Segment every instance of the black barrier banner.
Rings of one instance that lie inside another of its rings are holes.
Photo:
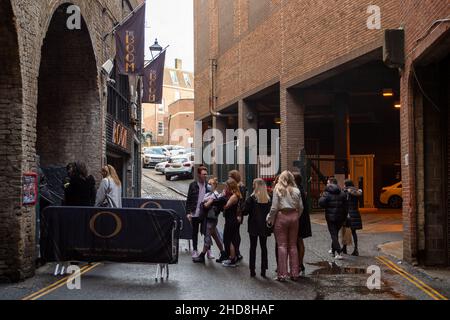
[[[178,264],[178,245],[180,222],[178,215],[172,210],[143,209],[78,208],[60,207],[49,207],[42,213],[41,232],[41,250],[42,258],[47,262],[72,261],[139,263]]]
[[[182,221],[182,229],[180,232],[180,239],[185,240],[192,240],[192,227],[186,216],[186,201],[176,200],[165,200],[137,198],[125,198],[121,201],[124,208],[139,208],[158,209],[162,209],[171,210],[175,211]]]

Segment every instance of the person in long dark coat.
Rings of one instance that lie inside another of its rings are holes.
[[[64,191],[65,197],[64,202],[64,206],[75,207],[92,207],[95,205],[96,195],[96,184],[95,180],[93,176],[88,174],[87,168],[85,164],[81,162],[72,163],[67,166],[69,180],[64,186]]]
[[[345,185],[344,192],[346,197],[346,201],[347,219],[346,226],[352,230],[352,234],[354,243],[354,252],[351,254],[354,256],[359,256],[357,230],[363,230],[363,225],[361,215],[359,209],[359,200],[362,195],[362,190],[355,187],[353,181],[349,180],[345,180]],[[347,246],[343,246],[343,253],[347,254]]]
[[[251,277],[256,277],[256,251],[259,237],[259,239],[261,250],[261,276],[265,279],[268,268],[268,260],[267,239],[270,234],[266,222],[266,218],[270,211],[272,203],[267,190],[267,186],[264,180],[260,179],[255,179],[253,185],[254,191],[252,195],[246,200],[243,212],[243,216],[248,216],[248,232],[250,236],[250,267]]]
[[[312,229],[310,217],[309,208],[307,204],[307,196],[305,191],[303,187],[303,181],[302,177],[299,173],[295,173],[294,175],[296,183],[301,193],[302,200],[304,204],[304,210],[299,223],[298,245],[299,253],[299,263],[302,273],[304,274],[306,270],[304,265],[305,249],[304,239],[312,237]]]

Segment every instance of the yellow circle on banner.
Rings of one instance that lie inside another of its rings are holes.
[[[115,237],[121,232],[123,227],[122,222],[122,221],[118,215],[114,213],[110,212],[100,212],[96,214],[91,218],[89,225],[91,232],[95,234],[98,237],[104,239],[110,239]],[[113,233],[109,235],[101,235],[101,234],[97,232],[95,224],[97,219],[101,216],[104,216],[102,215],[107,215],[113,217],[116,223],[116,227]]]

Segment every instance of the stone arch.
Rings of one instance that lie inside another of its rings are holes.
[[[17,31],[13,9],[9,0],[0,1],[0,56],[1,65],[0,80],[0,217],[0,263],[0,278],[4,277],[14,281],[20,278],[20,273],[17,269],[19,251],[18,247],[19,235],[10,231],[18,229],[17,211],[21,204],[21,166],[22,142],[22,84],[19,49]]]
[[[42,45],[38,84],[37,122],[36,127],[37,133],[36,152],[39,157],[41,167],[58,166],[65,166],[68,162],[77,161],[82,161],[86,163],[92,172],[98,173],[102,160],[101,103],[98,86],[98,80],[97,61],[90,33],[86,21],[82,15],[81,30],[69,30],[66,25],[68,17],[67,8],[72,3],[63,3],[56,8],[48,23],[48,28]]]

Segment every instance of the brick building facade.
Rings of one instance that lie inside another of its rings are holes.
[[[165,68],[164,73],[163,96],[163,100],[161,104],[143,104],[143,128],[145,129],[145,133],[150,133],[153,138],[152,141],[147,141],[148,145],[152,144],[161,145],[170,145],[168,130],[169,113],[169,106],[176,101],[183,99],[194,99],[194,74],[182,69],[182,62],[180,59],[176,59],[175,64],[175,68]]]
[[[194,99],[181,99],[171,104],[168,108],[168,114],[167,129],[166,140],[169,145],[177,145],[182,146],[186,148],[192,148],[194,143],[190,143],[189,138],[194,139]]]
[[[413,97],[420,89],[411,73],[411,67],[422,54],[431,55],[423,64],[427,67],[433,59],[435,70],[446,70],[445,58],[448,54],[448,21],[439,20],[448,18],[450,9],[446,1],[410,1],[406,4],[395,0],[365,1],[337,0],[332,3],[295,0],[194,0],[196,86],[195,119],[204,122],[204,128],[231,129],[280,128],[281,162],[282,169],[292,169],[302,150],[319,157],[333,156],[336,176],[351,176],[354,180],[361,174],[358,168],[348,169],[347,163],[351,156],[374,157],[374,198],[379,197],[377,190],[398,178],[401,172],[403,184],[404,246],[405,259],[412,262],[417,261],[427,264],[449,264],[448,173],[443,170],[448,168],[447,157],[447,122],[439,131],[433,124],[443,116],[430,114],[422,123],[431,129],[422,136],[422,143],[416,139],[420,114],[413,112],[416,102]],[[407,61],[405,68],[388,68],[383,62],[384,30],[405,28]],[[440,105],[448,106],[448,96],[444,94],[448,79],[444,72],[436,83],[427,84],[439,99]],[[374,3],[381,11],[381,28],[368,28],[368,21],[373,15]],[[421,76],[432,82],[432,69],[423,68]],[[436,137],[445,143],[433,146],[429,144]],[[437,161],[440,165],[441,171],[432,171]]]
[[[65,23],[71,15],[67,13],[69,4],[61,0],[32,1],[26,0],[5,0],[0,2],[0,56],[2,63],[0,75],[0,265],[0,279],[16,281],[34,275],[36,252],[36,208],[22,206],[22,175],[27,172],[38,172],[38,166],[63,166],[72,161],[84,161],[93,175],[99,180],[99,172],[106,160],[108,139],[107,107],[108,93],[106,79],[101,73],[101,66],[115,55],[114,40],[111,36],[104,38],[107,33],[136,7],[142,0],[104,1],[91,1],[75,0],[70,2],[81,9],[82,21],[81,30],[69,30]],[[133,175],[127,166],[124,180],[133,180]],[[134,141],[131,124],[124,124],[129,132],[130,142]],[[130,80],[130,88],[138,89],[138,84]],[[132,189],[130,184],[125,193],[129,194]],[[129,100],[133,98],[135,92],[131,90]],[[132,148],[129,159],[134,159]]]

